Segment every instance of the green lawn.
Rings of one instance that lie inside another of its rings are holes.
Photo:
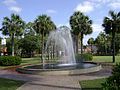
[[[86,80],[80,81],[80,84],[82,88],[82,90],[101,90],[101,86],[102,88],[101,83],[105,82],[105,79],[96,79],[94,80]]]
[[[35,57],[31,58],[22,58],[22,62],[21,65],[35,64],[37,64],[41,63],[40,57]],[[112,62],[112,56],[93,56],[93,60],[91,61],[96,62]],[[4,68],[14,67],[12,66],[0,66],[0,69],[6,69]],[[116,56],[116,62],[120,62],[120,56]]]
[[[22,62],[21,65],[32,64],[37,64],[41,62],[40,57],[35,57],[31,58],[22,58]]]
[[[96,62],[112,62],[112,56],[93,56],[93,60],[91,61]],[[117,63],[120,62],[120,56],[115,56],[116,61]]]
[[[13,80],[0,78],[0,90],[15,90],[19,87],[25,83],[26,82],[21,81]]]

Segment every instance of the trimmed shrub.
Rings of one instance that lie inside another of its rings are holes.
[[[108,77],[104,83],[102,83],[103,89],[104,90],[120,90],[120,62],[119,64],[115,64],[117,65],[113,67],[115,68],[112,69],[112,76]]]
[[[76,62],[77,62],[90,61],[92,61],[93,57],[93,55],[88,53],[85,54],[77,54],[76,57]]]
[[[0,56],[0,65],[3,66],[8,66],[17,65],[21,64],[22,60],[20,57],[16,56]]]

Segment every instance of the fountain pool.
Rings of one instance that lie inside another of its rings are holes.
[[[101,69],[101,65],[97,65],[96,63],[88,62],[84,62],[76,63],[74,52],[73,45],[73,43],[70,30],[68,27],[64,26],[62,27],[61,27],[54,31],[50,32],[50,33],[47,40],[46,45],[44,52],[44,54],[43,63],[38,65],[31,65],[23,67],[18,68],[17,71],[19,72],[31,74],[50,75],[72,75],[88,73],[93,72],[99,71]],[[47,64],[46,62],[47,60]]]

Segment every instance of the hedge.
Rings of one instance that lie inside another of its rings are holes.
[[[88,61],[92,61],[93,57],[93,55],[88,53],[84,54],[77,54],[76,57],[76,62],[81,62]]]
[[[22,60],[20,57],[16,56],[0,56],[0,65],[2,66],[6,66],[19,65],[21,64]]]

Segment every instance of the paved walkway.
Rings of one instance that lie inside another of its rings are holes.
[[[35,75],[21,74],[14,71],[8,70],[0,70],[0,77],[5,78],[13,79],[17,80],[21,80],[26,81],[28,82],[26,83],[17,89],[18,90],[80,90],[80,88],[79,81],[82,80],[87,80],[106,77],[110,75],[111,70],[109,68],[107,69],[103,69],[100,71],[95,73],[91,73],[82,75],[70,76],[45,76]]]

